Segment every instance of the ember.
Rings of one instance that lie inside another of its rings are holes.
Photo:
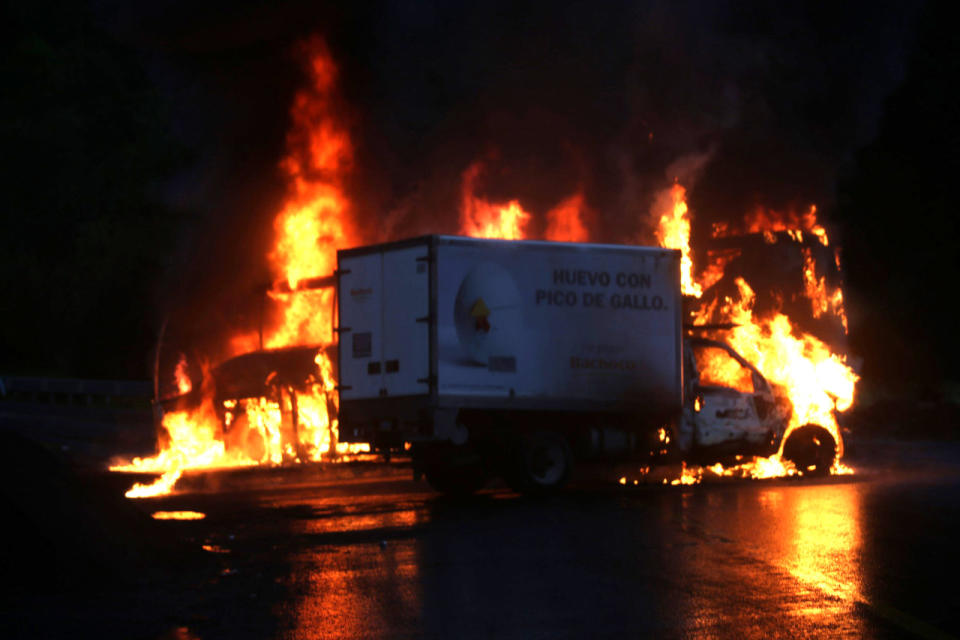
[[[151,518],[158,520],[200,520],[206,517],[205,513],[193,511],[157,511],[151,514]]]

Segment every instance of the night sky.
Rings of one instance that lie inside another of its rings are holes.
[[[880,387],[925,394],[941,392],[944,379],[958,379],[958,345],[945,312],[958,275],[953,183],[957,174],[957,42],[946,3],[824,3],[716,2],[596,2],[370,3],[358,8],[309,2],[231,3],[154,2],[146,6],[103,0],[64,9],[53,3],[5,4],[3,130],[6,161],[1,373],[145,378],[158,326],[170,309],[227,305],[270,276],[264,257],[272,240],[271,224],[285,187],[277,165],[284,152],[291,97],[304,78],[296,44],[314,33],[324,38],[340,68],[341,107],[356,148],[349,193],[370,240],[456,230],[460,174],[475,159],[488,159],[483,193],[492,199],[516,198],[538,216],[581,187],[597,216],[594,240],[627,243],[650,232],[645,219],[655,193],[679,177],[689,188],[696,246],[714,220],[737,219],[756,205],[800,211],[815,203],[844,252],[853,350],[864,359],[864,378]]]

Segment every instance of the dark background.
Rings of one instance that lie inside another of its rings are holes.
[[[297,44],[312,33],[323,36],[339,66],[342,109],[356,148],[348,189],[367,241],[456,228],[461,172],[476,159],[487,159],[482,190],[491,199],[517,198],[537,216],[580,188],[595,216],[595,240],[621,242],[649,239],[648,211],[654,194],[679,176],[689,188],[696,247],[715,219],[738,219],[756,205],[801,212],[814,202],[843,250],[852,351],[861,358],[866,388],[927,397],[946,393],[960,376],[950,302],[957,281],[956,214],[952,201],[957,165],[957,36],[948,3],[795,3],[572,2],[372,3],[353,9],[298,1],[275,4],[164,1],[142,6],[104,0],[66,6],[46,1],[4,4],[0,129],[4,154],[0,279],[0,373],[147,378],[153,341],[167,311],[180,308],[201,325],[271,277],[265,259],[284,185],[280,170],[292,94],[304,81]]]

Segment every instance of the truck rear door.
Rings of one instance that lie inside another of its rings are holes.
[[[414,246],[388,250],[383,253],[383,299],[382,303],[383,325],[383,384],[387,396],[417,395],[429,393],[430,355],[429,330],[429,264],[428,245]]]
[[[383,297],[383,256],[379,251],[365,254],[345,256],[339,261],[338,269],[339,319],[340,397],[345,400],[378,397],[383,387],[384,374],[382,361],[383,349],[382,317]]]

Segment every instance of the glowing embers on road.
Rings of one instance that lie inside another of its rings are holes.
[[[204,513],[195,511],[184,510],[180,511],[157,511],[152,513],[151,517],[156,520],[179,520],[183,521],[196,520],[203,520],[206,516]]]

